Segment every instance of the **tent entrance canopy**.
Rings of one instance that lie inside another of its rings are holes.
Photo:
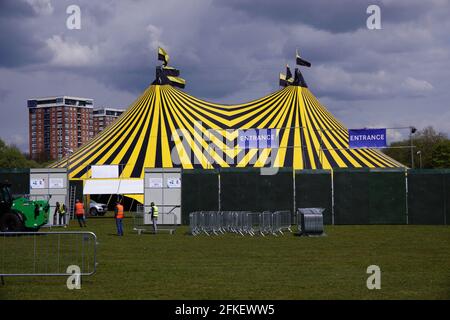
[[[133,198],[140,202],[143,202],[144,184],[143,179],[86,179],[83,190],[83,195],[92,194],[96,195],[111,194],[122,194],[129,197]]]

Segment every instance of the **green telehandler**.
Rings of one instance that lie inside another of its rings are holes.
[[[0,232],[34,231],[37,231],[43,225],[47,224],[50,209],[49,202],[45,200],[32,200],[22,197],[15,199],[12,198],[10,190],[10,184],[0,183]]]

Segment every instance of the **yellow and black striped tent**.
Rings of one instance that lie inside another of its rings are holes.
[[[308,169],[352,168],[378,168],[401,167],[404,166],[375,149],[350,149],[348,142],[348,131],[315,97],[308,88],[299,86],[288,86],[269,95],[251,102],[234,105],[216,104],[199,99],[169,85],[158,85],[152,84],[145,91],[127,110],[117,121],[72,154],[69,160],[65,159],[53,164],[52,167],[69,167],[70,179],[89,179],[91,165],[120,165],[120,178],[143,178],[145,168],[164,168],[181,167],[185,169],[199,168],[208,169],[220,167],[291,167],[297,170]],[[279,145],[265,148],[240,148],[237,142],[240,130],[274,128]]]

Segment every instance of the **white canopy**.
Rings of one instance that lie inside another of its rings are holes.
[[[144,184],[143,179],[87,179],[84,186],[83,190],[83,194],[144,194]]]

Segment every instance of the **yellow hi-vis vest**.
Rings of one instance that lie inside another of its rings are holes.
[[[153,218],[158,218],[158,208],[157,206],[153,206]]]
[[[65,214],[66,213],[64,209],[64,205],[62,204],[60,204],[59,209],[60,214]]]

